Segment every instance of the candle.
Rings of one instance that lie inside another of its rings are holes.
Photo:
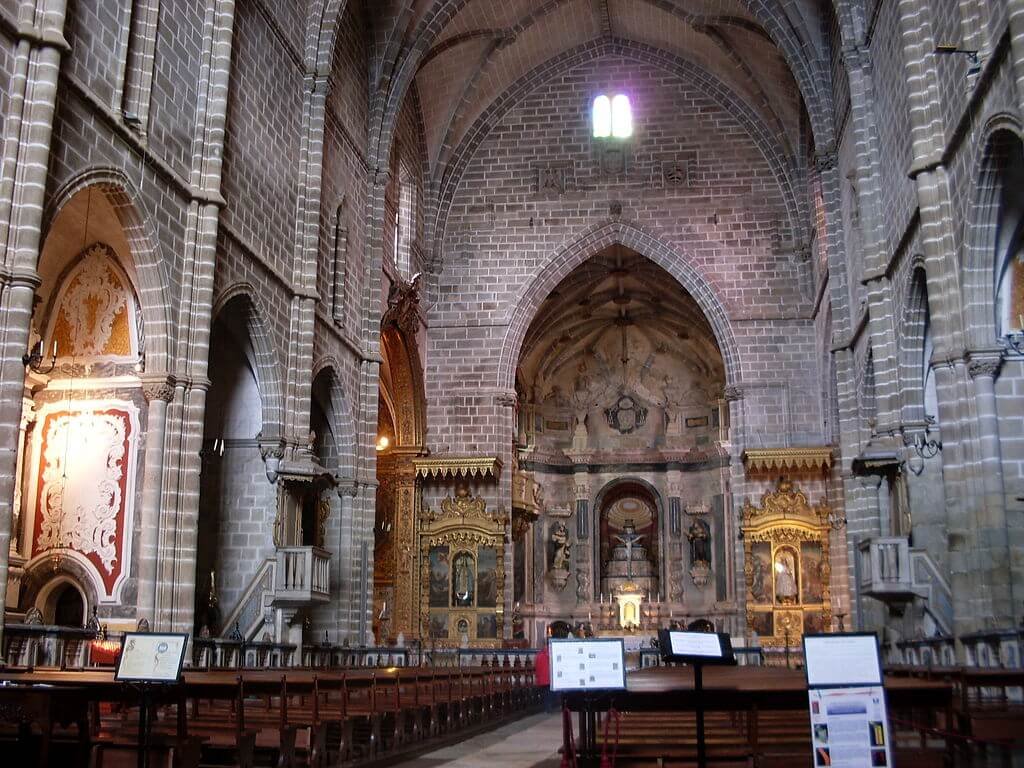
[[[52,357],[55,358],[57,357],[58,344],[56,339],[53,340],[52,349]]]

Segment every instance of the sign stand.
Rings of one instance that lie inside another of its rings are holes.
[[[870,633],[835,633],[804,636],[804,650],[810,710],[811,738],[814,768],[889,768],[892,764],[892,758],[881,663],[876,635]]]
[[[137,768],[149,768],[150,718],[153,703],[153,692],[156,686],[172,685],[179,682],[188,639],[188,635],[183,633],[172,633],[166,634],[129,632],[124,635],[114,680],[137,685],[139,690],[138,748]]]
[[[659,630],[659,646],[664,660],[668,662],[682,662],[692,666],[694,675],[695,708],[698,768],[707,768],[705,725],[705,712],[703,702],[703,668],[706,664],[719,665],[735,665],[736,661],[731,644],[730,636],[726,633],[716,633],[664,630]]]
[[[589,639],[549,639],[551,666],[551,691],[582,694],[579,712],[579,737],[580,765],[591,765],[596,763],[596,741],[598,729],[596,708],[600,695],[626,688],[624,643],[621,639]],[[568,757],[567,753],[563,758],[563,764],[573,765],[565,762]],[[569,747],[568,738],[564,746]]]

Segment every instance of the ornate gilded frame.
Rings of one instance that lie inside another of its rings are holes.
[[[442,647],[457,647],[462,640],[456,629],[460,620],[465,619],[468,624],[468,640],[472,647],[493,648],[501,647],[503,635],[505,564],[505,537],[508,518],[502,510],[488,512],[484,498],[471,496],[465,488],[461,488],[454,497],[448,497],[441,502],[440,513],[427,508],[423,514],[419,537],[420,577],[420,627],[423,640]],[[496,552],[495,580],[496,584],[496,603],[494,608],[464,607],[431,608],[429,604],[430,582],[430,550],[436,546],[448,546],[450,563],[462,551],[471,553],[475,562],[479,563],[479,550],[492,547]],[[448,638],[430,638],[430,610],[447,610],[449,633]],[[496,638],[477,638],[477,616],[491,611],[495,613]]]
[[[804,493],[785,480],[780,480],[776,490],[762,495],[760,507],[746,501],[742,508],[742,530],[744,549],[744,572],[747,589],[746,617],[749,630],[754,630],[758,614],[771,613],[773,635],[760,637],[764,647],[779,647],[798,644],[803,634],[805,613],[821,612],[823,629],[831,630],[831,580],[829,508],[825,504],[811,505]],[[771,549],[771,564],[774,569],[780,549],[788,549],[796,555],[800,578],[804,575],[801,543],[816,543],[820,545],[821,602],[804,603],[802,581],[799,586],[797,598],[793,603],[779,603],[774,587],[770,603],[760,603],[753,600],[754,572],[754,544],[767,541]]]

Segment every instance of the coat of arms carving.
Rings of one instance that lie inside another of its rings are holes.
[[[605,409],[604,413],[610,427],[616,430],[621,434],[628,434],[641,427],[645,424],[648,410],[630,395],[622,394],[612,406]]]

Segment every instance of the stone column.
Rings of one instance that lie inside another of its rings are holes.
[[[997,407],[994,383],[1002,363],[1002,351],[969,352],[967,369],[974,383],[984,502],[977,506],[975,523],[977,564],[976,574],[987,573],[984,583],[977,586],[984,600],[976,617],[977,629],[985,628],[990,621],[994,627],[1009,627],[1013,625],[1014,605],[1010,566],[1010,556],[1004,493]]]
[[[39,283],[35,270],[39,259],[43,207],[61,57],[69,48],[63,34],[66,0],[41,0],[19,3],[12,77],[4,120],[3,150],[0,159],[0,252],[4,276],[0,279],[0,575],[0,605],[6,605],[13,500],[17,481],[16,472],[24,374],[21,357],[27,347],[35,290]],[[0,647],[3,643],[3,617],[0,613]]]
[[[174,395],[174,388],[170,378],[163,374],[151,374],[143,377],[143,392],[148,404],[146,427],[145,456],[140,514],[140,546],[138,556],[137,595],[136,619],[146,618],[152,627],[156,625],[155,602],[159,516],[163,484],[164,459],[167,419],[167,407]]]
[[[1016,84],[1016,101],[1019,113],[1024,114],[1024,0],[1008,0],[1011,53],[1014,77]]]
[[[334,624],[339,636],[337,640],[355,638],[358,631],[358,609],[360,597],[359,562],[358,544],[354,528],[354,507],[359,485],[354,479],[340,479],[336,488],[339,500],[337,520],[330,527],[337,534],[331,541],[333,575],[331,599],[335,619]]]

